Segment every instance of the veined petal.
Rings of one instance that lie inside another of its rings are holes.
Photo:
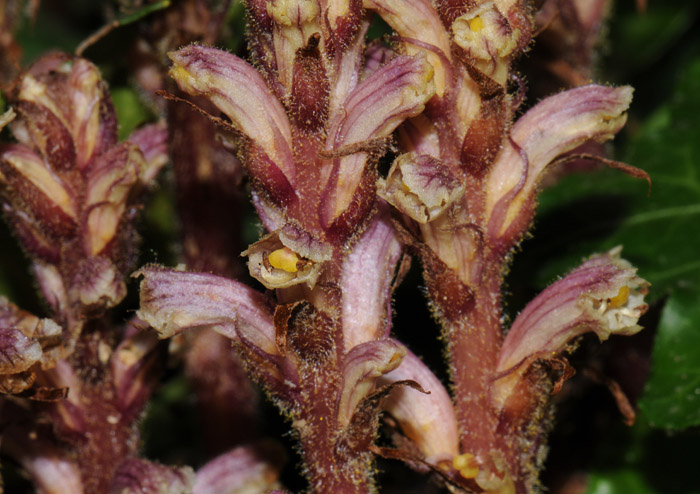
[[[345,116],[333,123],[327,143],[327,150],[331,151],[340,147],[360,143],[369,139],[375,139],[388,136],[404,120],[422,112],[424,105],[433,95],[435,91],[433,79],[434,72],[431,65],[427,63],[424,53],[413,56],[399,56],[372,74],[351,92],[344,103]]]
[[[195,476],[194,472],[191,467],[172,467],[137,458],[128,458],[121,463],[115,474],[110,487],[110,494],[181,494],[192,492]]]
[[[345,115],[332,122],[325,148],[329,152],[348,150],[348,155],[340,158],[337,170],[333,163],[329,163],[323,172],[324,180],[332,190],[323,207],[322,215],[327,226],[345,211],[351,202],[362,179],[368,153],[359,149],[352,151],[352,147],[368,141],[387,137],[406,119],[414,116],[423,111],[425,103],[434,95],[433,70],[423,53],[412,57],[400,56],[372,74],[351,92],[345,102]]]
[[[197,471],[193,494],[223,493],[257,493],[268,492],[273,489],[281,487],[277,480],[285,458],[284,452],[280,445],[271,441],[264,441],[253,445],[238,447],[213,459]]]
[[[507,75],[507,66],[506,59],[515,52],[522,34],[518,28],[513,28],[504,15],[493,2],[482,2],[456,19],[451,26],[455,43],[465,50],[475,61],[477,68],[501,84],[505,84]]]
[[[621,247],[618,247],[605,254],[594,256],[564,278],[554,283],[528,304],[515,320],[503,343],[496,372],[503,375],[494,382],[494,398],[498,406],[502,407],[523,374],[536,359],[553,357],[565,351],[567,344],[575,338],[587,332],[595,332],[602,341],[612,334],[631,335],[643,329],[636,323],[647,307],[643,300],[650,284],[636,275],[636,270],[625,260],[620,258]]]
[[[139,331],[127,338],[118,345],[111,356],[110,363],[116,394],[116,402],[125,415],[130,416],[134,413],[139,413],[158,382],[159,344],[156,334],[151,331]]]
[[[0,374],[12,374],[21,372],[27,370],[35,363],[40,360],[42,353],[41,345],[36,341],[24,335],[20,330],[11,328],[2,328],[0,331]]]
[[[291,130],[288,118],[282,105],[274,96],[265,83],[261,75],[251,66],[240,58],[224,51],[209,47],[191,45],[174,52],[169,52],[169,56],[174,63],[169,73],[176,81],[181,90],[193,95],[206,97],[230,118],[234,126],[260,146],[281,170],[292,185],[296,184],[294,163],[291,152]]]
[[[403,345],[392,340],[371,341],[354,347],[346,356],[343,363],[343,388],[338,406],[338,422],[341,427],[348,425],[358,405],[375,387],[376,379],[398,367],[407,351]]]
[[[304,47],[311,36],[321,31],[320,18],[320,6],[317,0],[272,0],[266,4],[266,10],[274,24],[274,31],[273,35],[278,74],[278,78],[288,91],[291,90],[292,85],[294,61],[298,50]]]
[[[388,320],[391,315],[391,286],[396,266],[401,254],[401,246],[396,237],[387,214],[379,213],[343,262],[341,283],[342,297],[342,317],[344,345],[346,352],[358,345],[381,337],[388,329]]]
[[[143,276],[140,289],[141,304],[137,316],[151,325],[163,339],[169,337],[188,329],[200,327],[211,327],[218,332],[232,339],[237,339],[236,325],[244,324],[251,330],[245,335],[255,337],[253,343],[267,353],[277,354],[273,321],[262,294],[238,282],[210,274],[185,272],[155,267],[144,267],[132,276]]]
[[[614,88],[596,85],[590,85],[567,91],[545,99],[530,110],[515,123],[511,131],[510,142],[507,140],[488,177],[486,187],[486,216],[489,222],[488,235],[496,239],[502,236],[521,215],[526,217],[524,229],[529,225],[533,206],[529,203],[534,197],[538,185],[548,164],[556,157],[577,147],[588,140],[602,142],[612,138],[626,123],[626,111],[631,101],[633,89],[628,86]]]
[[[105,150],[115,144],[117,139],[115,114],[106,87],[96,66],[87,60],[60,53],[45,56],[33,65],[22,79],[17,99],[35,104],[45,108],[58,118],[71,133],[75,147],[75,166],[81,168],[90,163],[93,155]]]
[[[86,206],[89,211],[88,216],[87,241],[92,255],[98,255],[114,237],[126,207],[126,202],[130,191],[146,168],[146,164],[142,154],[137,145],[126,141],[102,154],[91,168],[87,186]]]
[[[449,37],[432,3],[426,0],[364,0],[363,5],[366,9],[376,11],[401,37],[406,39],[403,44],[409,56],[421,52],[426,52],[428,62],[434,67],[436,94],[442,97],[449,83],[451,68],[449,64],[451,57],[451,53]],[[427,49],[423,46],[418,46],[415,42],[416,40],[434,50]]]
[[[406,153],[397,157],[394,161],[386,179],[378,182],[378,195],[390,203],[400,211],[422,224],[428,223],[438,217],[450,206],[461,198],[464,192],[466,185],[453,174],[449,167],[443,164],[439,159],[426,155],[417,155],[413,153]]]
[[[0,296],[0,340],[0,344],[3,348],[0,352],[0,374],[20,372],[25,370],[38,361],[43,369],[55,366],[55,361],[62,356],[63,349],[61,344],[62,328],[51,319],[40,318],[27,311],[21,309],[4,297]]]
[[[381,378],[379,383],[384,384],[406,380],[416,381],[429,395],[409,387],[398,387],[393,390],[384,404],[384,409],[396,419],[405,435],[414,441],[429,463],[436,464],[441,461],[446,460],[451,462],[453,457],[459,454],[459,435],[456,418],[451,398],[442,384],[417,356],[408,350],[400,366]]]
[[[168,130],[165,122],[160,122],[142,127],[135,131],[129,136],[128,141],[138,146],[142,153],[145,160],[146,164],[141,173],[140,180],[143,184],[151,184],[155,179],[158,173],[168,161]]]

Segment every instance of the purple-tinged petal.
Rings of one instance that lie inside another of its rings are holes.
[[[214,275],[199,273],[192,273],[155,267],[145,267],[135,273],[134,276],[143,276],[140,289],[141,304],[137,316],[152,326],[159,334],[161,338],[167,338],[188,329],[203,327],[210,327],[228,338],[238,339],[237,325],[242,324],[249,330],[246,334],[255,338],[252,342],[259,348],[270,354],[278,354],[275,339],[275,331],[272,318],[263,295],[241,283]]]
[[[253,445],[242,446],[219,456],[209,462],[197,471],[193,494],[222,493],[262,493],[281,487],[277,479],[285,460],[284,451],[278,443],[271,441],[263,441]]]
[[[312,289],[321,273],[322,263],[330,258],[330,254],[323,253],[317,248],[305,248],[308,244],[304,243],[300,245],[296,242],[282,242],[287,239],[278,231],[269,234],[250,246],[242,255],[249,257],[248,264],[250,275],[259,281],[268,289],[286,288],[304,283]],[[308,257],[309,253],[318,258],[318,262]]]
[[[123,275],[112,261],[103,257],[95,257],[89,256],[83,258],[74,266],[68,296],[70,300],[80,302],[84,307],[103,308],[110,308],[121,302],[126,295],[126,286],[123,279]]]
[[[418,222],[424,224],[433,220],[446,211],[450,206],[461,198],[467,186],[440,160],[429,155],[417,155],[413,153],[406,153],[397,157],[394,161],[386,179],[378,182],[377,194],[402,212]]]
[[[128,141],[137,145],[143,155],[146,165],[143,169],[140,175],[140,181],[147,185],[153,183],[158,173],[168,161],[168,130],[165,121],[153,124],[147,125],[136,130],[129,136]]]
[[[361,64],[363,60],[363,52],[365,48],[365,36],[370,23],[363,19],[360,25],[359,30],[353,42],[343,50],[337,63],[337,67],[330,85],[329,92],[329,115],[337,115],[344,112],[343,107],[344,102],[349,94],[355,89],[360,79],[361,69]]]
[[[159,378],[158,366],[161,361],[157,336],[151,331],[136,333],[120,343],[111,355],[110,363],[116,395],[116,404],[123,413],[129,416],[140,412],[156,386]]]
[[[113,108],[104,83],[96,66],[86,60],[60,53],[56,53],[44,57],[34,64],[22,79],[17,99],[37,105],[47,110],[59,119],[72,136],[75,149],[75,166],[82,168],[90,163],[93,156],[99,154],[116,143],[116,121]]]
[[[357,346],[348,352],[343,363],[343,387],[338,406],[338,422],[342,428],[348,425],[359,403],[374,390],[377,379],[399,366],[407,351],[404,346],[394,340],[385,340],[371,341]]]
[[[146,164],[143,156],[137,145],[128,142],[124,142],[98,157],[89,174],[85,204],[88,210],[87,231],[87,242],[90,252],[93,256],[98,255],[115,236],[125,210],[128,196],[130,191],[146,168]]]
[[[55,312],[59,313],[67,309],[68,301],[68,297],[63,279],[55,265],[37,261],[33,264],[32,269],[39,285],[39,287],[44,298]]]
[[[422,51],[427,54],[427,59],[434,69],[435,73],[435,88],[437,96],[443,96],[450,82],[451,74],[451,68],[450,63],[451,53],[449,37],[432,3],[428,0],[364,0],[363,5],[366,9],[376,11],[404,40],[404,46],[407,54],[413,55]]]
[[[45,494],[80,494],[84,493],[80,470],[77,463],[71,460],[65,452],[58,449],[55,445],[55,441],[48,440],[41,435],[41,431],[18,426],[11,427],[3,431],[3,450],[23,467],[29,475],[38,493]]]
[[[516,122],[511,130],[510,142],[506,141],[505,145],[488,176],[486,188],[486,214],[489,224],[487,234],[494,239],[502,237],[515,222],[519,232],[528,227],[532,216],[534,195],[548,164],[558,156],[590,140],[601,142],[612,138],[626,123],[626,112],[632,97],[632,88],[627,86],[616,88],[594,85],[590,85],[560,93],[544,100],[531,109]]]
[[[507,73],[507,59],[517,50],[522,33],[517,28],[513,29],[506,18],[492,2],[482,2],[459,17],[453,22],[451,27],[455,43],[467,52],[475,62],[478,69],[501,84],[506,83]]]
[[[267,3],[267,12],[270,16],[274,24],[273,40],[279,80],[289,92],[292,87],[294,67],[294,62],[297,55],[297,51],[305,47],[309,38],[321,32],[320,4],[315,0],[273,0]]]
[[[0,374],[12,374],[21,372],[28,369],[42,357],[42,350],[40,344],[27,336],[17,329],[3,328],[0,331]]]
[[[434,94],[433,69],[422,53],[413,57],[400,56],[371,75],[351,92],[345,102],[345,114],[332,122],[326,145],[326,152],[348,154],[340,158],[329,161],[322,172],[322,181],[326,183],[327,193],[321,212],[323,222],[327,227],[347,209],[363,179],[369,149],[362,150],[363,143],[389,136],[404,120],[422,112],[425,104]]]
[[[375,139],[389,136],[402,121],[418,114],[423,110],[425,103],[434,95],[433,70],[422,53],[415,56],[399,56],[375,72],[352,91],[344,102],[346,114],[333,123],[327,143],[327,151],[336,150],[340,147],[360,143],[369,139]]]
[[[169,54],[174,63],[169,74],[174,78],[182,90],[193,95],[206,97],[230,118],[234,126],[256,143],[283,173],[291,185],[296,184],[296,175],[291,150],[291,130],[288,118],[282,105],[274,96],[265,83],[261,75],[249,64],[237,57],[224,51],[209,47],[191,45]]]
[[[427,394],[413,388],[404,386],[395,388],[384,403],[384,410],[391,414],[398,423],[405,435],[411,439],[425,456],[428,462],[434,464],[445,460],[450,461],[459,453],[459,434],[452,401],[445,387],[417,356],[408,351],[400,366],[379,379],[380,384],[388,384],[400,381],[409,380],[417,382]]]
[[[103,136],[101,135],[106,129],[101,128],[105,103],[104,99],[109,97],[99,71],[96,66],[84,59],[77,58],[74,62],[67,80],[70,91],[70,116],[77,154],[77,166],[81,167],[90,161],[95,151],[99,153],[115,143],[110,141],[116,138],[116,135]],[[107,146],[101,146],[100,138],[105,139]],[[114,111],[109,102],[109,108],[113,115]]]
[[[195,474],[191,467],[172,467],[136,458],[131,458],[122,462],[114,476],[110,488],[110,494],[187,494],[192,492],[195,479]]]
[[[41,319],[9,302],[5,297],[0,296],[0,359],[0,374],[18,373],[26,370],[38,362],[43,370],[52,367],[58,358],[62,357],[63,351],[61,338],[63,329],[51,319]]]
[[[396,237],[386,212],[378,214],[343,262],[341,279],[342,301],[342,313],[344,348],[348,351],[360,344],[377,339],[388,331],[391,309],[390,305],[391,287],[396,266],[401,254],[401,246]]]
[[[601,341],[607,339],[611,334],[630,335],[643,329],[636,323],[647,307],[643,300],[650,284],[636,275],[636,270],[625,260],[620,258],[620,247],[603,254],[594,256],[564,278],[552,284],[527,305],[515,320],[503,343],[497,367],[498,378],[494,381],[494,398],[499,407],[503,406],[521,377],[535,360],[552,358],[565,351],[570,341],[587,332],[595,332]]]

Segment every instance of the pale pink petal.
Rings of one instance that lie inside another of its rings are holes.
[[[390,324],[391,310],[391,288],[396,266],[401,254],[401,246],[389,221],[387,210],[375,217],[373,221],[345,259],[342,269],[341,285],[342,293],[342,312],[344,347],[348,351],[359,344],[377,339],[386,333]]]
[[[416,381],[427,394],[407,386],[395,388],[384,403],[384,409],[396,419],[404,434],[411,439],[425,456],[427,461],[434,464],[446,460],[451,462],[453,457],[459,454],[459,434],[452,401],[446,389],[437,378],[417,356],[408,350],[401,365],[381,378],[379,383],[386,384],[399,381],[408,380]]]
[[[600,142],[611,139],[626,123],[626,112],[632,97],[632,88],[626,86],[618,88],[590,85],[571,90],[549,97],[532,108],[513,125],[510,135],[490,172],[486,186],[486,216],[489,220],[488,235],[495,239],[503,236],[514,223],[525,223],[517,230],[524,230],[529,226],[534,206],[532,202],[547,165],[558,156],[577,147],[586,141],[593,140]]]
[[[255,142],[284,174],[289,183],[294,185],[297,179],[291,152],[291,130],[288,118],[283,107],[266,85],[262,77],[251,65],[239,58],[225,51],[198,45],[190,45],[169,54],[174,63],[169,73],[176,81],[182,90],[193,95],[206,97],[230,118],[234,126]]]
[[[552,358],[562,353],[573,339],[587,332],[594,332],[603,341],[612,334],[631,335],[642,329],[637,323],[639,317],[648,309],[643,300],[650,284],[636,275],[636,270],[625,260],[620,258],[620,247],[605,254],[594,256],[564,278],[552,284],[527,305],[515,320],[503,343],[497,367],[497,373],[502,375],[494,381],[494,396],[499,407],[503,405],[522,375],[535,360]]]

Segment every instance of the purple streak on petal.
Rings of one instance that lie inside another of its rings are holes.
[[[427,63],[424,55],[410,56],[399,56],[372,74],[349,94],[344,103],[345,112],[338,115],[331,125],[326,142],[326,151],[332,151],[343,147],[389,136],[405,119],[415,116],[423,110],[425,103],[434,95],[433,68]],[[361,181],[368,154],[358,150],[346,156],[335,159],[326,165],[322,180],[325,184],[324,199],[321,209],[322,222],[328,226],[349,206]]]
[[[435,69],[435,79],[437,94],[442,96],[450,83],[451,67],[449,58],[451,54],[449,34],[445,29],[432,3],[428,0],[364,0],[363,6],[367,9],[376,11],[402,38],[410,38],[432,48],[427,49],[428,60]],[[408,40],[404,45],[408,54],[414,54],[427,48],[420,47]]]
[[[115,474],[110,487],[110,494],[184,494],[192,491],[195,476],[191,467],[172,467],[136,458],[131,458],[123,461]]]
[[[0,329],[0,374],[12,374],[21,372],[28,369],[35,363],[40,360],[42,353],[41,345],[36,341],[24,335],[20,330],[11,328],[4,327]]]
[[[379,382],[383,384],[406,380],[416,381],[430,395],[408,387],[399,387],[394,389],[385,402],[384,409],[396,419],[405,435],[414,441],[429,463],[435,463],[442,460],[450,460],[459,453],[459,434],[452,401],[444,386],[416,355],[408,351],[399,367],[381,378]]]
[[[282,105],[273,95],[258,72],[245,61],[225,51],[198,45],[190,45],[169,54],[174,63],[170,73],[176,80],[181,89],[189,94],[206,97],[222,111],[230,117],[234,126],[258,144],[282,171],[290,184],[296,185],[296,173],[291,151],[291,130],[288,118]]]
[[[114,351],[110,362],[116,394],[116,404],[127,417],[121,420],[128,421],[142,411],[143,407],[158,383],[160,375],[159,366],[164,363],[163,354],[164,347],[160,344],[154,332],[138,332],[121,342]]]
[[[515,320],[503,343],[497,368],[500,377],[495,381],[495,397],[502,405],[517,382],[518,377],[538,358],[550,358],[563,352],[571,340],[587,332],[595,332],[602,341],[612,334],[632,335],[642,328],[636,323],[647,307],[642,300],[650,284],[636,275],[636,269],[619,257],[619,248],[605,254],[594,256],[564,278],[552,284],[527,305]]]
[[[279,486],[277,480],[285,460],[284,450],[278,443],[271,441],[262,441],[254,445],[242,446],[219,456],[209,462],[197,471],[193,494],[248,492],[266,492]]]
[[[341,280],[342,300],[342,312],[344,347],[348,351],[359,344],[379,338],[388,331],[388,324],[391,314],[390,309],[391,286],[396,266],[401,254],[401,247],[390,224],[387,208],[384,206],[381,213],[377,215],[343,263]]]
[[[601,142],[612,138],[622,127],[626,120],[626,112],[631,100],[633,89],[627,86],[616,88],[594,85],[589,85],[560,93],[544,100],[532,108],[516,122],[511,130],[511,143],[506,142],[487,179],[486,215],[490,220],[488,231],[489,237],[498,238],[506,233],[514,222],[521,229],[527,228],[532,215],[532,200],[547,166],[556,157],[573,149],[590,140]],[[527,161],[527,177],[523,184],[519,185],[523,178],[524,162]],[[506,201],[501,200],[513,191],[517,191]]]
[[[168,130],[165,121],[153,124],[147,125],[136,130],[128,137],[128,141],[138,146],[144,157],[146,165],[143,170],[140,177],[142,183],[147,184],[152,183],[160,170],[168,162]]]
[[[344,427],[349,423],[359,403],[374,390],[377,379],[396,368],[401,362],[407,351],[403,345],[393,340],[383,340],[366,342],[353,348],[348,353],[343,362],[343,390],[339,398],[338,411],[338,423]]]
[[[145,267],[133,275],[143,277],[141,284],[141,309],[136,313],[138,317],[152,325],[163,338],[172,336],[188,329],[200,327],[211,327],[221,334],[235,340],[239,337],[237,331],[244,328],[246,334],[253,344],[269,354],[278,354],[275,342],[275,331],[270,311],[262,294],[239,282],[214,275],[199,273],[192,273],[156,267]]]

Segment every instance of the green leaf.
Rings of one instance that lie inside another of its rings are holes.
[[[149,119],[149,113],[139,99],[139,97],[135,91],[126,87],[119,87],[111,89],[111,96],[113,101],[119,124],[119,139],[122,140],[127,138],[135,128]]]
[[[646,483],[641,472],[636,469],[630,469],[628,470],[618,470],[613,473],[604,472],[600,473],[595,471],[590,474],[587,494],[627,494],[631,493],[640,494],[656,494]]]
[[[700,423],[700,325],[700,297],[695,290],[677,289],[665,305],[660,324],[660,330],[655,343],[652,377],[647,384],[643,398],[638,406],[652,425],[679,428],[689,427]]]
[[[647,196],[645,183],[613,170],[570,176],[542,194],[539,220],[534,231],[535,240],[525,246],[525,255],[516,259],[516,268],[525,279],[533,280],[541,288],[576,265],[587,255],[623,245],[623,256],[639,268],[639,274],[653,284],[649,300],[667,299],[653,353],[651,376],[639,405],[646,418],[657,426],[677,429],[700,424],[700,374],[700,204],[700,92],[696,89],[700,76],[700,58],[686,66],[668,103],[657,110],[628,141],[622,160],[648,171],[653,181],[652,193]],[[517,268],[522,261],[526,268]]]
[[[610,66],[612,70],[618,73],[622,71],[628,73],[645,69],[657,62],[668,53],[683,34],[692,28],[700,10],[700,4],[683,0],[666,0],[662,2],[654,1],[647,2],[646,12],[640,12],[634,2],[618,2],[616,18],[610,34],[611,41]]]

